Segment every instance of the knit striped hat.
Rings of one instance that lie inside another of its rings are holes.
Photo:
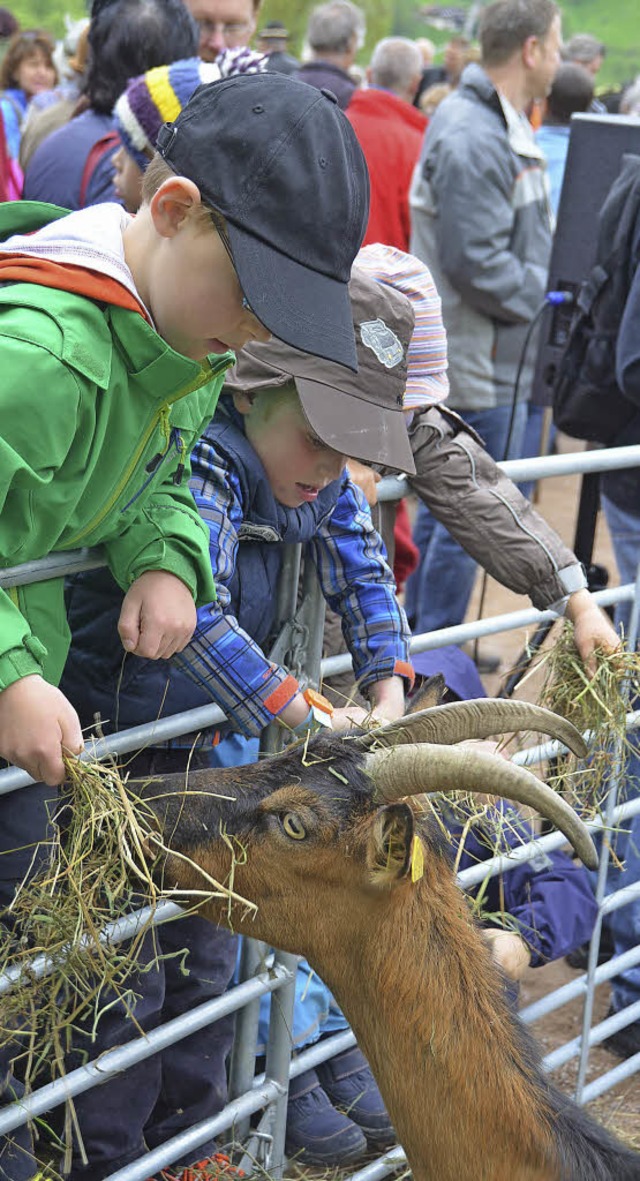
[[[144,172],[154,152],[158,133],[165,122],[174,122],[198,86],[238,74],[263,72],[268,59],[245,47],[222,50],[214,63],[205,62],[198,58],[183,59],[166,66],[156,67],[131,80],[116,104],[114,110],[115,127],[121,138],[123,145]]]
[[[440,299],[428,267],[417,258],[394,247],[377,243],[362,247],[354,263],[372,278],[401,292],[411,300],[415,317],[415,325],[407,353],[407,380],[404,402],[404,410],[416,410],[420,407],[439,403],[445,400],[449,392],[446,330],[443,323]]]

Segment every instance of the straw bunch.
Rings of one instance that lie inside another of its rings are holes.
[[[595,674],[587,673],[575,647],[572,625],[566,620],[552,646],[542,652],[521,684],[531,675],[542,672],[543,680],[538,702],[569,720],[588,737],[590,752],[587,761],[569,753],[550,760],[543,777],[550,787],[561,793],[583,818],[590,819],[602,812],[611,786],[612,771],[616,758],[628,751],[630,744],[626,731],[626,718],[630,700],[640,693],[640,655],[622,648],[612,653],[598,651],[595,655]],[[423,808],[429,810],[451,847],[456,869],[472,832],[486,851],[486,859],[509,852],[514,846],[529,839],[521,816],[511,808],[506,815],[497,811],[490,797],[449,793],[445,796],[424,797]],[[473,905],[474,911],[485,920],[492,918],[482,907],[488,878],[478,889]],[[633,784],[625,772],[619,785],[619,802]],[[492,791],[488,782],[487,793]]]
[[[542,656],[538,666],[543,669],[544,679],[540,701],[544,705],[567,718],[588,738],[590,753],[587,761],[580,761],[575,755],[567,754],[550,763],[546,781],[588,820],[602,812],[612,785],[612,771],[616,761],[630,751],[633,734],[626,733],[626,715],[640,691],[640,654],[621,648],[610,654],[599,650],[595,655],[596,667],[593,676],[586,672],[575,647],[572,625],[566,622],[555,645]],[[620,779],[618,803],[622,801],[633,784],[626,770]]]
[[[63,1075],[73,1044],[75,1066],[87,1057],[102,1011],[119,1001],[124,1004],[135,1022],[137,960],[144,939],[143,971],[155,967],[159,957],[154,934],[154,914],[160,901],[170,898],[193,908],[206,897],[223,896],[250,905],[214,879],[203,880],[203,890],[186,895],[164,890],[154,882],[153,865],[147,855],[147,838],[153,833],[157,852],[164,852],[150,806],[123,777],[115,763],[67,760],[68,777],[59,799],[51,843],[34,850],[31,871],[18,890],[12,906],[0,916],[9,932],[0,942],[0,972],[12,976],[15,985],[0,997],[0,1045],[11,1044],[29,1089],[40,1074]],[[150,906],[149,916],[128,941],[119,944],[111,937],[110,926],[140,906]]]

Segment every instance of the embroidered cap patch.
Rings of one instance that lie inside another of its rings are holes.
[[[404,354],[402,345],[399,339],[389,326],[381,318],[359,324],[362,343],[371,350],[382,365],[388,369],[396,367],[403,359]]]

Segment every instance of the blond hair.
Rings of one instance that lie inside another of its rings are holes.
[[[148,205],[163,183],[177,175],[160,154],[156,151],[142,177],[142,203]],[[202,229],[213,228],[219,233],[228,248],[228,239],[225,218],[220,212],[202,200],[193,209],[191,215],[196,226]]]

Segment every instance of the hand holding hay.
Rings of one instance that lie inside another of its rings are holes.
[[[596,675],[598,664],[597,653],[610,654],[620,650],[621,646],[620,638],[606,615],[598,606],[590,593],[586,589],[573,593],[568,599],[566,609],[566,617],[573,625],[573,635],[575,646],[588,674],[592,676]]]
[[[545,668],[545,679],[540,698],[541,704],[560,713],[574,724],[589,739],[590,751],[588,762],[582,761],[569,754],[556,761],[547,782],[560,792],[586,817],[598,814],[604,806],[614,763],[616,747],[630,748],[625,725],[630,698],[640,692],[640,656],[623,648],[619,642],[616,647],[600,647],[593,650],[591,661],[593,671],[585,671],[578,648],[576,630],[566,623],[554,646],[545,653],[537,666]]]
[[[118,998],[136,1017],[133,985],[141,942],[152,927],[159,902],[176,895],[164,892],[154,881],[148,850],[163,851],[157,836],[157,824],[151,807],[128,787],[115,764],[66,759],[67,781],[61,794],[55,822],[55,835],[38,867],[34,850],[34,872],[22,883],[9,910],[1,916],[11,935],[1,941],[0,972],[10,974],[15,985],[3,994],[0,1012],[0,1045],[11,1043],[22,1062],[28,1088],[44,1070],[62,1075],[74,1032],[81,1026],[88,1045],[103,1007]],[[150,906],[149,915],[127,942],[120,945],[112,938],[113,925],[142,903]],[[181,894],[177,900],[196,905],[203,897],[236,895],[210,878],[196,899]]]

